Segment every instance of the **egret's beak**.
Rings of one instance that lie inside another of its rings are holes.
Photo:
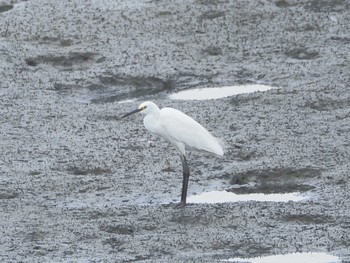
[[[141,111],[143,109],[136,109],[122,116],[122,118],[124,118],[130,115]]]

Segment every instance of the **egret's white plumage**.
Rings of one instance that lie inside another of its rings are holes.
[[[223,156],[223,150],[217,139],[195,120],[178,110],[166,107],[160,110],[157,105],[148,101],[143,103],[139,107],[139,109],[146,107],[142,112],[146,115],[144,118],[144,125],[147,130],[163,137],[176,147],[181,154],[185,155],[185,147],[187,147],[194,150],[207,152],[219,156]]]
[[[123,116],[125,117],[137,112],[145,113],[144,121],[144,125],[147,130],[153,133],[161,136],[167,140],[177,148],[181,155],[181,159],[183,166],[183,172],[184,176],[181,202],[186,204],[187,186],[188,186],[189,170],[185,156],[186,148],[209,153],[220,157],[223,156],[223,150],[217,139],[213,135],[197,122],[193,119],[180,111],[175,109],[166,107],[161,109],[154,103],[149,101],[145,101],[137,109]]]

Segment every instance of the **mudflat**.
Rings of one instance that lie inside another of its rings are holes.
[[[187,1],[122,1],[118,0],[74,1],[4,1],[0,5],[0,124],[0,174],[0,260],[5,262],[211,262],[240,257],[247,258],[301,252],[319,252],[335,255],[345,262],[350,261],[350,212],[349,191],[350,145],[349,38],[350,22],[348,1],[297,0]],[[191,173],[188,196],[216,190],[227,190],[238,194],[261,193],[267,194],[300,192],[308,198],[298,202],[262,202],[256,201],[189,205],[179,208],[182,176],[180,159],[173,147],[144,130],[141,114],[121,120],[122,115],[138,106],[143,100],[154,100],[160,107],[169,106],[179,109],[194,118],[223,141],[225,154],[222,159],[189,152],[188,159]],[[190,88],[264,83],[276,89],[212,100],[171,100],[169,94]]]

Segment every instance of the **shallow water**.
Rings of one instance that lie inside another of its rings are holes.
[[[301,201],[307,199],[307,197],[298,192],[291,193],[275,194],[264,194],[260,193],[248,194],[236,194],[231,192],[225,191],[212,191],[210,192],[206,192],[199,195],[194,196],[190,196],[187,200],[188,203],[217,203],[234,202],[249,201],[272,202],[284,202],[295,201],[293,202]]]
[[[304,253],[293,253],[282,255],[276,255],[263,257],[249,258],[233,258],[226,260],[221,260],[224,262],[247,263],[281,263],[279,262],[288,263],[340,263],[341,261],[339,257],[335,256],[325,253],[311,253],[308,252]]]
[[[119,104],[130,103],[132,103],[136,101],[136,99],[125,99],[127,100],[118,101]]]
[[[260,91],[266,91],[274,88],[267,85],[251,84],[253,85],[230,86],[217,87],[209,88],[202,88],[192,89],[181,91],[177,93],[172,94],[168,97],[171,99],[182,100],[200,100],[217,99],[231,96],[246,93],[250,93]]]

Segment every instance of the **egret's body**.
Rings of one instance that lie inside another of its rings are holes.
[[[189,170],[186,159],[186,148],[209,153],[218,156],[223,156],[223,150],[217,139],[212,135],[206,129],[193,119],[180,111],[175,109],[166,107],[166,108],[159,109],[157,105],[149,101],[143,103],[135,110],[123,116],[124,117],[137,112],[141,112],[145,114],[144,123],[145,128],[152,133],[162,136],[164,138],[174,145],[181,155],[181,159],[183,167],[183,186],[182,190],[181,203],[185,204],[186,202],[189,174]]]

